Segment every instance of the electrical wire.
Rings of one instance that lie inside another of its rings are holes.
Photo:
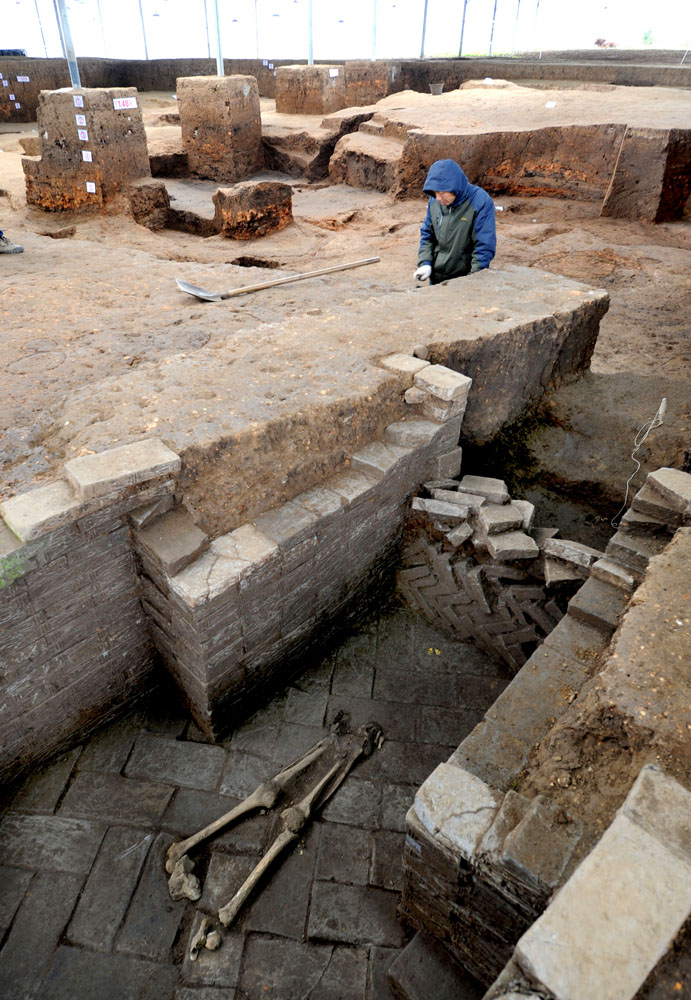
[[[651,431],[663,424],[667,406],[667,399],[663,398],[654,417],[650,420],[645,422],[638,431],[634,439],[634,449],[630,457],[637,467],[626,482],[625,496],[623,505],[617,513],[612,519],[610,523],[616,529],[619,525],[622,513],[627,509],[629,492],[632,480],[636,477],[641,468],[641,463],[636,456],[638,452],[648,437]]]

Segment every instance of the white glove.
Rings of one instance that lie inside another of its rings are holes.
[[[422,264],[414,273],[414,277],[421,282],[429,279],[432,272],[432,268],[430,264]]]

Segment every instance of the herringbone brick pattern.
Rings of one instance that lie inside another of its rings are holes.
[[[534,649],[556,625],[564,614],[544,583],[530,576],[522,569],[503,563],[478,563],[474,558],[461,555],[458,551],[443,551],[439,543],[421,536],[404,549],[401,569],[398,574],[399,589],[411,606],[420,610],[430,622],[458,640],[472,639],[483,651],[498,658],[513,670],[520,669]]]

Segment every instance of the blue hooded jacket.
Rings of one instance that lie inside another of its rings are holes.
[[[431,284],[468,274],[488,267],[496,252],[495,210],[493,201],[483,189],[470,183],[460,166],[454,160],[444,159],[432,163],[422,190],[430,195],[426,215],[420,233],[421,237],[418,253],[418,264],[428,263],[432,265]],[[443,207],[434,197],[434,191],[448,191],[457,194],[451,206]]]

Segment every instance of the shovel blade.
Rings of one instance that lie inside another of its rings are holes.
[[[208,291],[185,281],[176,278],[176,284],[180,290],[195,297],[200,300],[217,302],[222,300],[221,294]]]

